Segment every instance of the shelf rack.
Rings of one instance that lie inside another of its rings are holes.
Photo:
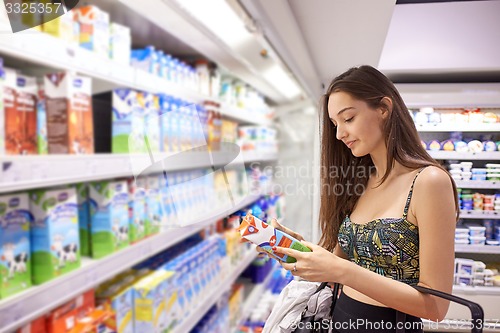
[[[209,225],[226,216],[255,202],[261,195],[250,195],[234,207],[225,210],[214,216],[200,220],[188,226],[180,228],[173,228],[134,244],[127,248],[98,260],[87,258],[82,258],[82,267],[72,272],[57,278],[41,285],[32,287],[25,291],[0,301],[0,333],[10,332],[82,293],[109,279],[124,270],[199,232]]]

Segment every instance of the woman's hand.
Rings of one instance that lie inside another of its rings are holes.
[[[315,244],[301,240],[301,243],[310,248],[313,252],[302,252],[288,248],[280,247],[273,248],[274,253],[284,254],[296,258],[296,263],[280,263],[285,269],[290,271],[294,276],[298,276],[308,281],[315,282],[337,282],[343,284],[345,267],[349,262],[341,258],[321,247]]]
[[[271,221],[271,226],[295,238],[300,241],[304,241],[304,240],[303,236],[288,228],[287,228],[279,223],[276,218],[272,218]],[[267,254],[270,258],[275,259],[277,259],[268,253],[270,252],[265,251],[265,250],[258,246],[256,247],[257,251],[261,253]]]

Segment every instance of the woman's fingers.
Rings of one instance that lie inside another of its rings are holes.
[[[301,235],[286,227],[280,224],[276,218],[272,218],[274,219],[271,219],[271,224],[274,228],[279,230],[295,238],[300,241],[305,239]]]

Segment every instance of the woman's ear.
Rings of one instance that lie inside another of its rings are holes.
[[[381,108],[382,114],[383,119],[387,119],[392,112],[393,108],[393,104],[392,99],[386,96],[382,98],[380,103],[382,104]]]

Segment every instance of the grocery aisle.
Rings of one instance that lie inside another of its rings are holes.
[[[52,21],[48,12],[8,17],[3,13],[2,28],[7,31],[0,36],[1,105],[0,152],[2,164],[0,194],[1,243],[0,332],[191,332],[237,331],[267,290],[277,294],[292,277],[268,260],[258,259],[254,246],[239,243],[238,222],[249,211],[263,220],[285,218],[285,196],[273,184],[273,174],[263,170],[276,163],[278,156],[277,131],[272,120],[275,106],[283,96],[273,91],[273,99],[256,89],[209,54],[194,50],[189,36],[174,34],[133,2],[97,1],[91,5],[80,4]],[[171,18],[180,16],[174,9],[154,0],[149,4]],[[47,23],[19,32],[10,31],[16,19],[25,26],[46,18]],[[157,31],[157,35],[141,35],[137,22]],[[49,4],[41,9],[57,12],[60,8]],[[266,319],[261,316],[256,319],[259,326]]]

